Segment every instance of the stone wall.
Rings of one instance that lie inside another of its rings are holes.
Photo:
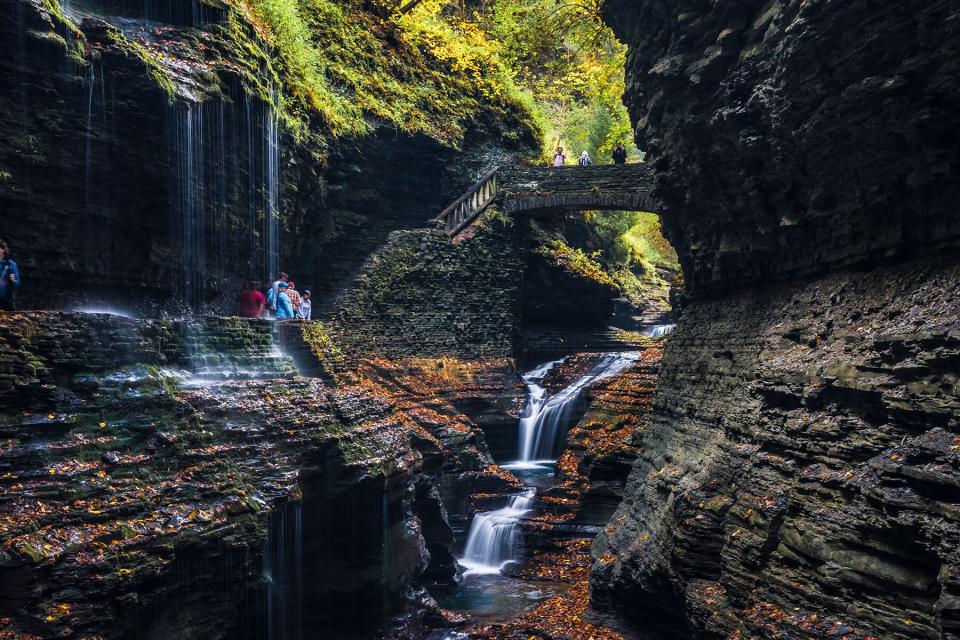
[[[644,451],[633,470],[624,502],[595,549],[594,596],[598,604],[617,607],[656,637],[830,637],[831,629],[846,629],[846,637],[947,638],[959,633],[956,541],[960,525],[954,505],[960,459],[958,424],[960,397],[955,382],[960,342],[960,264],[942,265],[930,260],[907,267],[888,267],[869,273],[840,273],[818,281],[697,303],[687,309],[665,352],[651,421],[639,443]]]
[[[790,277],[958,246],[959,234],[960,111],[957,101],[960,39],[950,27],[958,11],[952,0],[912,0],[881,8],[864,1],[752,0],[714,5],[692,1],[665,3],[642,0],[609,0],[604,13],[620,39],[628,45],[626,102],[635,126],[638,146],[646,151],[655,176],[655,194],[663,204],[665,233],[680,255],[687,286],[693,291],[714,290]]]
[[[958,481],[958,307],[957,112],[959,38],[948,27],[959,15],[953,2],[905,2],[880,8],[865,2],[802,1],[669,4],[639,0],[606,2],[606,17],[629,47],[626,103],[655,173],[665,231],[679,254],[691,298],[665,352],[650,423],[638,442],[643,452],[633,469],[622,505],[594,549],[593,603],[631,622],[640,638],[953,638],[958,632],[955,489]]]
[[[336,302],[336,314],[329,326],[331,338],[352,358],[360,356],[395,358],[411,356],[431,357],[448,356],[466,358],[491,357],[512,357],[518,331],[520,294],[525,268],[521,225],[514,225],[496,215],[490,215],[483,220],[472,238],[455,243],[441,230],[399,231],[392,234],[385,246],[368,260],[359,275]]]

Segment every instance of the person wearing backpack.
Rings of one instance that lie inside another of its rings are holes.
[[[9,257],[10,250],[6,242],[0,239],[0,310],[11,312],[16,310],[15,294],[20,285],[20,275],[17,263]]]
[[[588,166],[593,164],[593,163],[587,151],[585,149],[581,154],[581,155],[578,159],[578,166]]]
[[[627,154],[626,149],[624,148],[622,143],[618,141],[615,148],[612,153],[612,159],[614,164],[626,164]]]

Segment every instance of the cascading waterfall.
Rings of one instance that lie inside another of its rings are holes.
[[[539,384],[557,362],[546,363],[522,376],[530,391],[530,400],[520,421],[520,439],[518,464],[506,466],[518,467],[534,465],[554,461],[559,453],[568,429],[582,404],[584,391],[592,384],[616,374],[631,366],[640,357],[634,352],[607,354],[587,373],[553,396],[546,398],[546,392]]]
[[[656,338],[665,336],[672,332],[676,326],[673,322],[669,324],[663,324],[650,326],[646,332],[647,337]]]
[[[279,273],[279,216],[279,133],[277,117],[273,107],[276,100],[275,91],[271,88],[271,104],[264,117],[264,142],[265,174],[264,178],[265,192],[265,226],[264,233],[266,240],[265,270],[269,277],[273,277]]]
[[[520,439],[518,461],[504,466],[511,469],[525,469],[542,468],[554,462],[568,430],[582,404],[584,391],[592,384],[615,375],[633,365],[639,358],[639,353],[625,352],[604,355],[598,364],[554,396],[548,397],[542,382],[552,368],[564,360],[553,361],[540,365],[522,376],[528,391],[528,401],[519,423]],[[467,569],[464,575],[500,573],[507,564],[518,561],[522,543],[520,523],[532,509],[536,489],[530,488],[521,494],[510,497],[506,508],[476,514],[471,523],[463,558],[458,562]]]
[[[532,508],[534,492],[532,488],[519,495],[511,496],[506,507],[493,511],[476,514],[471,524],[464,555],[459,563],[467,569],[464,575],[479,574],[497,574],[508,564],[518,559],[521,542],[520,521]]]
[[[170,225],[180,233],[174,239],[174,246],[179,247],[182,257],[181,271],[182,275],[181,293],[185,302],[191,307],[196,308],[202,300],[205,259],[204,261],[204,181],[203,106],[198,104],[189,104],[184,107],[172,106],[174,163],[172,174],[174,183],[171,192],[175,196],[171,198],[173,222],[179,220],[179,225]]]

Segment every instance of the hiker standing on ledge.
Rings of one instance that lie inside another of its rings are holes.
[[[563,152],[563,148],[558,146],[556,150],[555,154],[553,158],[553,166],[555,167],[564,166],[566,158]]]
[[[20,275],[16,262],[9,258],[9,248],[5,241],[0,240],[0,310],[12,312],[16,310],[15,295],[16,290],[20,285]]]
[[[627,154],[626,150],[621,142],[617,142],[615,148],[612,153],[612,159],[614,164],[626,164]]]

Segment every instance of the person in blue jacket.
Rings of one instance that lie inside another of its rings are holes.
[[[286,292],[289,286],[288,282],[280,282],[277,286],[276,306],[275,317],[278,320],[294,318],[294,313],[292,301]]]
[[[9,258],[9,247],[5,241],[0,240],[0,310],[9,311],[16,311],[15,294],[20,285],[20,275],[16,262]]]

